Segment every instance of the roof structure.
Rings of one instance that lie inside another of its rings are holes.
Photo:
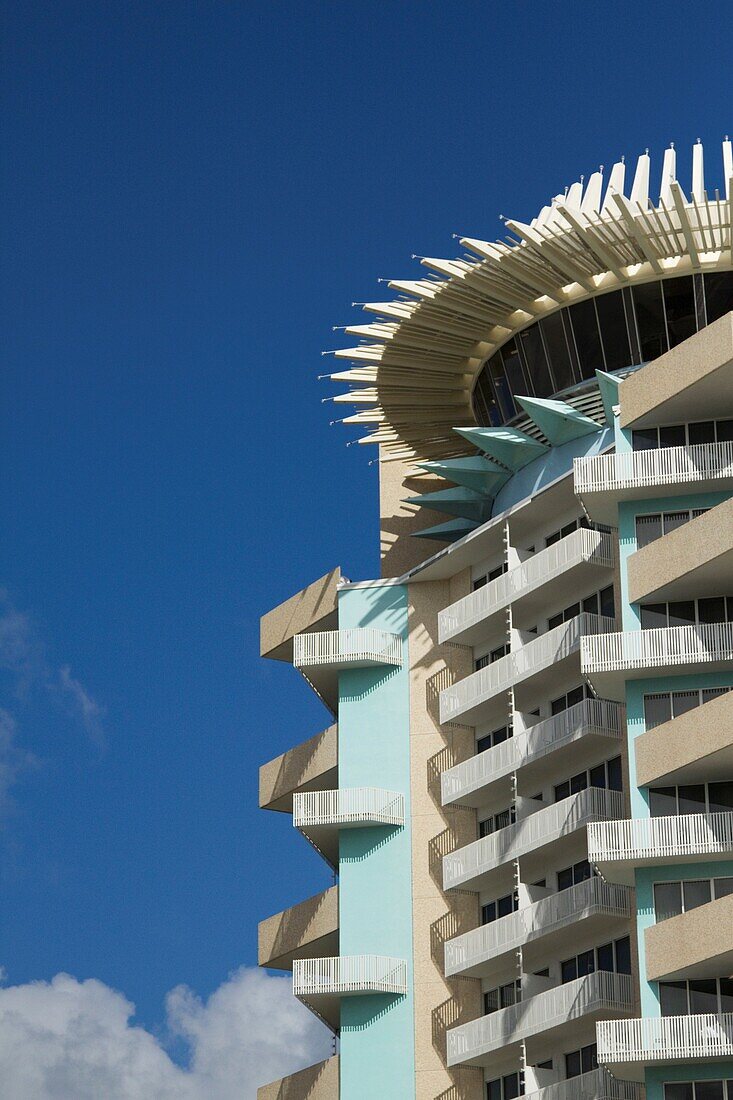
[[[565,306],[630,285],[695,273],[732,269],[733,148],[728,137],[722,144],[724,194],[705,191],[702,144],[693,145],[690,194],[685,193],[677,177],[676,152],[672,145],[664,154],[658,201],[650,199],[651,162],[647,151],[639,157],[628,194],[623,159],[604,177],[602,168],[557,196],[530,224],[506,220],[511,236],[493,243],[466,237],[460,241],[469,254],[453,260],[422,258],[429,276],[412,280],[390,280],[389,286],[399,294],[393,301],[361,303],[377,320],[347,327],[346,332],[361,339],[357,345],[335,351],[336,358],[349,361],[349,369],[331,373],[332,380],[351,387],[333,399],[359,407],[342,421],[370,429],[358,442],[380,444],[380,459],[424,462],[462,453],[453,426],[476,423],[471,404],[472,387],[485,360],[521,330]]]

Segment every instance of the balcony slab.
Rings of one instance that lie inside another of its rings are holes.
[[[733,895],[729,895],[653,925],[645,930],[646,968],[648,980],[677,980],[715,977],[733,973]]]
[[[339,955],[339,928],[338,887],[335,886],[279,913],[260,923],[258,929],[258,964],[263,967],[291,971],[294,958],[309,958]]]
[[[702,782],[714,776],[733,774],[733,690],[712,699],[678,717],[646,731],[635,739],[636,781],[639,786],[681,784]]]

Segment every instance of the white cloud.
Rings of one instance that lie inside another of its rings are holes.
[[[164,1041],[130,1022],[135,1008],[123,995],[95,979],[80,981],[63,973],[48,981],[0,988],[0,1077],[3,1093],[14,1100],[172,1100],[255,1100],[257,1086],[330,1056],[330,1034],[292,995],[290,978],[272,976],[253,968],[240,968],[204,1002],[187,986],[176,987],[167,997]],[[184,1041],[188,1054],[188,1069],[174,1064],[164,1046],[166,1039]]]
[[[72,708],[86,730],[93,739],[98,741],[102,739],[102,725],[103,709],[94,699],[83,685],[71,675],[70,666],[63,666],[59,672],[59,684],[69,700]]]

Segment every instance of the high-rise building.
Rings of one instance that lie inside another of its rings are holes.
[[[650,157],[640,156],[629,188],[623,162],[571,186],[529,224],[506,221],[509,237],[496,243],[464,238],[458,260],[424,259],[427,277],[393,283],[394,300],[366,304],[377,319],[348,329],[361,342],[336,353],[347,368],[332,377],[350,389],[335,399],[359,406],[346,422],[366,425],[379,452],[382,577],[353,583],[335,569],[263,617],[261,654],[294,665],[324,702],[331,724],[260,770],[260,804],[284,813],[335,870],[339,885],[260,924],[260,964],[293,972],[293,993],[338,1034],[338,1056],[259,1090],[260,1100],[514,1100],[639,1100],[733,1100],[733,262],[732,253],[733,155],[726,139],[718,190],[705,190],[702,145],[693,147],[691,184],[678,182],[674,148],[665,152],[659,198],[650,197]]]

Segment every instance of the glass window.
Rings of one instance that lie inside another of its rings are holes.
[[[486,1087],[486,1092],[487,1100],[502,1100],[501,1091],[501,1079],[498,1079],[487,1082]],[[675,1096],[674,1098],[670,1098],[670,1100],[678,1100]],[[665,1093],[665,1100],[667,1100],[667,1097]],[[694,1100],[691,1096],[689,1100]]]
[[[677,718],[695,708],[699,705],[699,694],[697,690],[692,691],[681,691],[673,692],[671,697],[673,717]]]
[[[513,417],[516,411],[513,399],[505,377],[501,352],[499,352],[489,360],[487,365],[490,371],[497,403],[505,421]]]
[[[733,894],[733,878],[729,877],[717,878],[714,881],[714,891],[716,900]]]
[[[573,885],[573,875],[572,868],[568,868],[558,871],[557,876],[558,891],[562,891],[569,888]]]
[[[631,975],[631,960],[630,937],[623,937],[615,942],[616,973]]]
[[[513,1100],[520,1095],[519,1082],[519,1073],[513,1073],[502,1078],[503,1094],[503,1100]]]
[[[508,1007],[519,1002],[520,998],[519,993],[519,982],[512,982],[500,987],[500,1003],[502,1008]]]
[[[491,748],[492,746],[492,739],[491,734],[478,739],[476,743],[476,753],[479,754]]]
[[[715,688],[702,689],[701,694],[701,698],[703,704],[719,696],[728,692],[731,689],[727,687],[721,687]]]
[[[632,447],[633,451],[637,451],[653,449],[657,449],[659,445],[658,434],[658,430],[655,426],[654,428],[638,429],[632,431]]]
[[[698,600],[698,608],[699,622],[708,624],[715,623],[722,623],[726,621],[726,602],[724,597],[713,597]]]
[[[688,426],[688,440],[690,445],[696,445],[714,443],[716,440],[715,425],[714,421],[690,423]]]
[[[541,397],[548,397],[562,387],[555,384],[550,373],[541,333],[538,325],[533,325],[518,335],[516,342],[526,367],[527,374],[530,379],[536,396]],[[512,391],[516,394],[529,392],[525,384],[522,389],[516,388]]]
[[[716,425],[717,442],[729,442],[733,441],[733,420],[719,420]]]
[[[631,287],[641,348],[641,356],[643,363],[652,360],[668,350],[667,338],[661,287],[657,282]]]
[[[660,448],[666,448],[686,445],[686,429],[684,424],[680,425],[664,426],[659,428],[659,444]]]
[[[600,591],[599,595],[600,609],[600,615],[611,618],[615,618],[615,608],[613,586],[609,586]]]
[[[640,607],[641,629],[653,629],[667,627],[667,604],[647,604]]]
[[[659,982],[660,1011],[662,1016],[688,1015],[687,984],[683,980],[673,982]]]
[[[689,511],[681,511],[677,512],[664,512],[663,519],[664,535],[668,534],[689,522],[690,516]]]
[[[694,625],[696,620],[695,600],[688,601],[671,601],[668,605],[668,622],[670,627],[681,626]]]
[[[704,282],[707,322],[711,323],[733,309],[733,272],[705,274]]]
[[[504,372],[511,395],[527,392],[527,385],[517,349],[516,341],[512,339],[505,344],[500,352],[503,362]]]
[[[664,1100],[694,1100],[692,1082],[672,1082],[664,1084]]]
[[[705,904],[711,900],[711,885],[710,880],[698,880],[686,881],[682,883],[684,906],[685,912]]]
[[[496,903],[493,901],[482,906],[482,924],[488,924],[494,922],[496,919]]]
[[[695,1100],[723,1100],[723,1083],[720,1079],[719,1081],[695,1081]],[[727,1011],[725,1008],[721,1011]]]
[[[674,816],[677,812],[677,789],[673,786],[672,787],[654,788],[649,788],[649,797],[650,815],[653,817],[668,816]]]
[[[569,1079],[580,1075],[581,1071],[581,1051],[576,1051],[565,1054],[565,1068],[566,1078]]]
[[[554,787],[555,802],[558,802],[570,796],[570,781],[564,781]]]
[[[563,984],[575,980],[578,976],[577,958],[572,958],[561,963],[561,983]]]
[[[654,893],[655,915],[656,921],[659,922],[681,914],[683,912],[681,882],[670,882],[654,884]]]
[[[719,1011],[723,1013],[729,1013],[733,1012],[733,979],[728,977],[723,977],[719,979],[720,993],[720,1007]]]
[[[670,347],[674,347],[696,332],[695,302],[692,276],[685,276],[662,281],[665,308]]]
[[[559,389],[567,388],[580,380],[574,376],[561,313],[557,312],[539,322],[549,358],[551,369]]]
[[[588,772],[581,772],[571,777],[570,782],[570,794],[576,794],[588,788]]]
[[[582,608],[583,612],[591,613],[597,615],[599,611],[599,598],[598,593],[595,593],[590,596],[583,599],[582,604]]]
[[[581,374],[583,378],[592,378],[596,369],[603,369],[604,362],[601,350],[601,342],[595,305],[592,298],[568,307],[568,313],[571,323],[581,367]]]
[[[706,813],[706,793],[704,784],[678,785],[678,812],[680,815]]]
[[[733,809],[733,782],[716,782],[709,784],[709,812],[713,813],[722,812],[727,812]]]
[[[699,1014],[716,1013],[718,1009],[718,990],[716,978],[710,979],[695,979],[689,981],[689,1014]]]
[[[635,521],[637,549],[640,549],[658,539],[662,536],[662,518],[660,514],[651,514],[647,515],[637,516]]]
[[[597,960],[598,970],[602,971],[613,972],[614,968],[614,957],[613,944],[609,943],[598,947],[597,952]]]
[[[612,372],[626,367],[632,363],[623,299],[620,290],[600,296],[595,300],[596,304],[601,334],[605,369]]]
[[[672,716],[671,709],[671,698],[669,693],[663,693],[659,694],[649,694],[644,696],[644,706],[645,726],[647,730],[651,729],[670,720]]]
[[[499,1010],[499,990],[497,989],[484,992],[484,1014],[489,1014]]]
[[[608,789],[615,791],[623,791],[622,772],[622,761],[620,756],[610,760],[607,765],[608,777]]]
[[[591,787],[600,788],[605,788],[607,783],[606,776],[606,768],[604,764],[600,764],[590,769],[589,776]]]
[[[577,976],[582,977],[594,972],[596,968],[595,963],[595,954],[593,948],[580,953],[577,957]]]

